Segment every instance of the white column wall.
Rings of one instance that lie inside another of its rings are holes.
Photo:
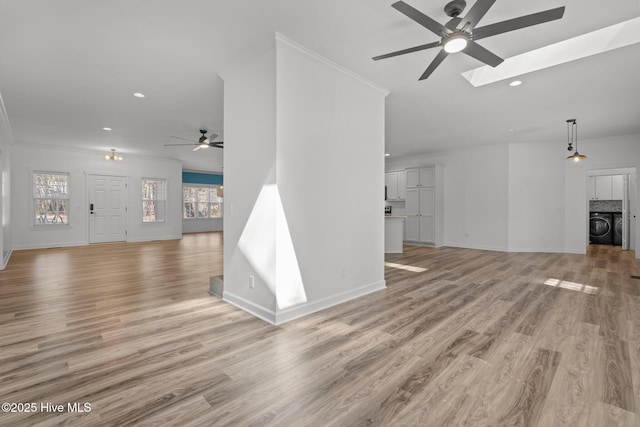
[[[223,74],[225,85],[225,258],[224,299],[272,323],[278,324],[384,287],[384,226],[382,189],[384,184],[384,99],[386,92],[279,35],[276,42],[239,66]],[[255,287],[251,289],[249,276],[255,277]],[[260,224],[262,232],[256,233],[256,224]]]
[[[356,294],[383,287],[384,279],[384,201],[382,196],[384,187],[384,94],[364,81],[309,52],[281,39],[277,44],[277,165],[277,183],[289,228],[296,252],[309,304],[321,303],[352,292]]]
[[[263,188],[276,185],[276,65],[275,46],[271,45],[224,75],[224,118],[225,140],[224,159],[225,170],[224,175],[224,299],[268,321],[275,322],[276,301],[275,295],[267,285],[275,279],[275,246],[274,239],[275,233],[274,204],[265,198],[261,198],[261,204],[254,211]],[[253,212],[252,222],[259,222],[261,241],[257,238],[246,247],[240,249],[239,242]],[[253,289],[249,287],[249,275],[254,277],[255,284]]]

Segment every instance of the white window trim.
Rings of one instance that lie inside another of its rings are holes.
[[[169,197],[169,179],[165,177],[158,177],[144,176],[140,178],[140,190],[139,194],[142,196],[143,181],[147,180],[162,181],[164,186],[164,194],[165,196],[163,200],[164,204],[164,219],[160,221],[144,221],[144,203],[145,199],[141,197],[139,207],[141,208],[140,217],[139,215],[140,223],[144,226],[163,225],[169,223],[169,211],[168,207],[169,205],[168,201]]]
[[[53,170],[49,170],[46,168],[28,168],[29,196],[29,214],[31,218],[30,223],[30,228],[33,230],[50,230],[53,228],[71,228],[72,221],[71,206],[72,193],[71,190],[71,174],[69,171]],[[68,180],[67,185],[67,189],[68,195],[66,199],[67,201],[67,223],[37,223],[35,219],[35,193],[34,195],[35,186],[34,175],[37,174],[66,175]]]
[[[224,216],[223,209],[220,210],[221,214],[219,217],[210,217],[203,218],[195,216],[193,218],[189,218],[184,216],[184,206],[186,202],[184,200],[184,187],[209,188],[218,188],[224,185],[222,184],[211,184],[189,183],[182,183],[182,194],[181,201],[182,199],[181,212],[182,220],[191,221],[221,220]],[[213,203],[220,203],[224,208],[224,196],[222,202],[213,202],[209,201],[209,206]]]

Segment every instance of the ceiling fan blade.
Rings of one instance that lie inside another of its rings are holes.
[[[419,80],[423,80],[429,77],[433,72],[448,55],[447,51],[441,50],[440,51],[436,56],[429,66],[422,75],[419,79]]]
[[[519,29],[528,27],[555,20],[562,18],[565,10],[565,6],[532,14],[509,20],[503,21],[485,26],[476,28],[473,32],[473,39],[476,40]]]
[[[452,31],[454,31],[457,29],[458,25],[462,20],[462,19],[458,17],[454,17],[448,21],[445,25],[446,27]]]
[[[496,0],[477,0],[475,3],[463,19],[466,26],[465,31],[471,32],[475,27],[479,21],[483,18],[489,9],[494,4]]]
[[[170,138],[178,139],[192,142],[194,141],[192,139],[188,139],[175,136],[170,136]]]
[[[490,66],[495,67],[504,61],[504,60],[478,44],[473,41],[469,41],[468,46],[462,51],[472,57]]]
[[[202,148],[202,144],[201,146],[200,144],[191,151],[195,151],[194,152]]]
[[[210,147],[211,146],[217,148],[223,149],[224,147],[223,148],[224,141],[219,141],[217,142],[211,143]]]
[[[450,33],[453,32],[438,22],[429,17],[401,0],[391,5],[392,7],[437,35],[441,37]]]
[[[441,43],[439,40],[438,42],[434,42],[421,45],[405,49],[374,57],[372,59],[376,61],[379,60],[415,52],[439,46]]]

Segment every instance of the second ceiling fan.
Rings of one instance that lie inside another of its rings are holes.
[[[213,134],[209,137],[206,136],[207,130],[200,130],[201,135],[202,134],[197,143],[193,142],[189,144],[180,143],[178,144],[163,144],[166,146],[186,146],[193,145],[197,146],[191,151],[196,151],[203,148],[215,147],[216,148],[223,148],[224,141],[211,141],[219,136],[217,134]],[[188,141],[192,140],[174,136],[170,136],[173,138]]]
[[[444,7],[445,13],[452,18],[443,25],[404,2],[399,1],[390,5],[395,9],[440,37],[440,41],[425,44],[374,57],[373,60],[379,60],[441,46],[442,48],[419,79],[423,80],[430,76],[442,61],[451,53],[462,52],[494,68],[504,60],[477,43],[477,40],[515,30],[559,19],[563,16],[565,7],[560,7],[476,28],[476,26],[496,0],[477,0],[463,18],[459,17],[467,3],[463,0],[453,0]]]

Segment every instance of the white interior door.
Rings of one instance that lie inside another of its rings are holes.
[[[127,178],[118,176],[93,175],[89,175],[89,222],[90,228],[89,243],[96,243],[126,241],[126,217],[127,209],[126,205],[127,195]]]

